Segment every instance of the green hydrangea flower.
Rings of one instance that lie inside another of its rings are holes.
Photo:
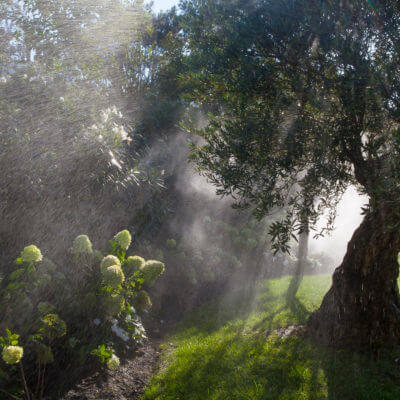
[[[43,259],[40,265],[40,270],[43,271],[51,273],[54,273],[57,269],[57,267],[55,263],[51,260],[47,258],[43,258]]]
[[[242,265],[241,261],[235,256],[232,256],[231,259],[232,266],[235,268],[240,268]]]
[[[120,266],[120,262],[118,258],[116,256],[112,255],[107,255],[109,256],[104,257],[100,265],[100,269],[102,273],[109,267],[113,265],[117,265]]]
[[[139,256],[129,256],[126,260],[125,264],[123,265],[123,269],[124,271],[127,276],[131,276],[137,271],[143,267],[145,263],[145,259]]]
[[[106,314],[110,316],[114,316],[118,314],[123,310],[125,303],[123,296],[119,294],[114,294],[110,295],[107,295],[104,299],[104,307]]]
[[[98,250],[93,250],[93,260],[95,264],[97,264],[101,263],[101,262],[104,257],[102,253]]]
[[[3,360],[8,364],[15,364],[19,362],[22,359],[23,355],[23,348],[20,346],[7,346],[3,348],[2,355]]]
[[[72,247],[72,253],[75,254],[89,254],[89,255],[93,253],[92,247],[92,243],[87,235],[79,235],[74,239]]]
[[[148,260],[141,269],[144,279],[146,283],[151,283],[164,272],[165,268],[164,264],[162,262],[154,260]]]
[[[134,300],[134,304],[137,310],[141,311],[145,310],[149,310],[152,306],[152,303],[150,298],[148,294],[145,290],[140,290],[137,294]]]
[[[104,283],[108,286],[116,287],[121,284],[125,279],[125,277],[121,268],[119,265],[113,265],[109,267],[103,272],[103,279]]]
[[[210,216],[206,216],[203,218],[203,222],[207,224],[211,223],[212,220],[211,220]]]
[[[114,236],[113,240],[117,242],[120,247],[125,250],[127,250],[129,247],[131,243],[131,235],[129,231],[127,230],[122,230]]]
[[[37,246],[33,245],[28,245],[30,246],[25,247],[23,251],[21,253],[21,257],[24,262],[34,263],[39,262],[43,259],[40,249]]]
[[[52,339],[66,335],[67,327],[65,321],[60,318],[57,314],[48,314],[41,319],[42,325],[40,331],[44,333],[48,338]]]
[[[46,273],[44,274],[42,274],[39,278],[39,284],[43,286],[49,285],[52,279],[50,274]]]
[[[39,302],[39,305],[38,303],[37,308],[40,314],[43,315],[50,313],[53,311],[54,311],[54,306],[53,306],[47,302]]]
[[[168,249],[172,249],[176,248],[176,246],[177,244],[175,239],[170,239],[166,240],[166,247],[170,248]]]
[[[107,364],[108,369],[113,370],[117,369],[119,367],[120,363],[120,361],[118,357],[114,354],[108,359]]]

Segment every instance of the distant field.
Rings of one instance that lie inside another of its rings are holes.
[[[219,301],[207,305],[191,315],[183,322],[174,336],[169,338],[163,346],[164,354],[160,371],[152,380],[143,399],[184,400],[214,399],[223,400],[309,400],[325,399],[334,400],[367,400],[400,399],[400,368],[395,360],[400,357],[400,349],[388,354],[382,354],[379,360],[373,360],[364,355],[350,355],[343,351],[329,351],[321,348],[310,340],[293,336],[282,339],[280,327],[305,323],[310,313],[318,307],[331,282],[330,275],[305,277],[299,290],[296,302],[289,308],[285,306],[285,295],[290,277],[264,281],[254,290],[234,291]]]

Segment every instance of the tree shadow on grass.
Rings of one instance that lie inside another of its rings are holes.
[[[144,399],[176,399],[207,400],[211,399],[254,400],[277,400],[282,399],[305,400],[394,400],[400,398],[400,370],[393,371],[393,355],[383,359],[378,363],[365,355],[335,352],[319,346],[310,339],[299,337],[280,338],[276,335],[232,333],[214,334],[178,349],[169,365],[154,381]]]
[[[295,297],[291,302],[286,304],[286,307],[288,307],[297,320],[300,321],[305,322],[311,313],[297,297]]]
[[[289,399],[314,400],[323,398],[325,388],[319,360],[311,360],[308,354],[312,349],[298,338],[281,339],[274,336],[268,337],[262,334],[252,335],[235,334],[222,337],[215,337],[206,341],[207,352],[201,347],[206,343],[198,343],[189,348],[181,349],[175,356],[174,360],[163,374],[159,376],[148,391],[144,399],[169,399],[173,398],[192,399],[243,399],[254,400],[261,399],[266,400]]]
[[[275,318],[286,310],[288,314],[287,319],[292,322],[288,323],[292,325],[300,324],[304,324],[311,312],[304,305],[297,297],[293,297],[290,302],[287,302],[273,312],[269,313],[254,326],[256,330],[260,329],[264,329],[264,331],[269,332],[275,327],[276,327],[274,323]]]
[[[269,289],[266,285],[261,289],[251,285],[243,285],[245,286],[235,288],[228,293],[224,293],[220,298],[203,305],[184,318],[181,322],[177,324],[176,329],[178,335],[187,331],[189,335],[195,331],[202,334],[210,334],[217,331],[226,325],[238,321],[245,321],[254,309],[257,303],[257,297],[261,290],[264,295],[269,296]]]
[[[333,351],[320,346],[309,338],[292,336],[284,338],[279,336],[279,330],[273,330],[289,320],[289,324],[305,323],[311,311],[296,297],[289,303],[285,302],[285,294],[278,286],[264,285],[260,291],[239,291],[199,311],[205,312],[204,321],[198,315],[194,315],[195,333],[189,328],[187,334],[172,353],[167,365],[153,381],[148,390],[145,399],[236,400],[277,400],[281,399],[306,400],[391,400],[400,399],[400,367],[395,364],[395,357],[400,358],[400,353],[387,355],[377,362],[364,355]],[[250,323],[246,318],[251,318],[255,323]],[[279,288],[279,295],[275,292]]]

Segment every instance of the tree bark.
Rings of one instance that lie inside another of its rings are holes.
[[[390,230],[386,227],[398,219],[394,212],[386,207],[372,214],[368,214],[354,234],[348,245],[347,251],[342,263],[334,272],[332,286],[325,296],[319,309],[310,316],[308,323],[308,329],[311,336],[326,345],[337,348],[352,347],[358,348],[388,346],[400,343],[400,302],[397,281],[399,267],[396,261],[397,254],[400,250],[400,233],[396,230]]]
[[[295,273],[290,282],[290,284],[287,292],[286,299],[287,304],[289,304],[294,300],[303,277],[307,261],[308,251],[308,247],[309,231],[307,230],[300,233],[299,238],[298,252],[297,259],[298,257]]]

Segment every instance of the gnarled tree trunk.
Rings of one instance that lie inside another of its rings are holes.
[[[387,229],[387,225],[394,223],[394,212],[385,207],[378,212],[367,215],[353,235],[342,263],[334,272],[332,286],[325,296],[319,309],[310,316],[308,326],[311,336],[324,344],[338,348],[345,347],[355,347],[359,348],[373,346],[390,345],[400,343],[400,302],[397,281],[398,272],[399,268],[396,261],[397,254],[400,250],[400,232]]]

